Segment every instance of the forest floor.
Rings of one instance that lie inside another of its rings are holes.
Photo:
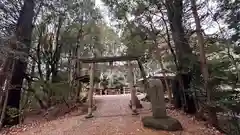
[[[94,118],[89,119],[85,119],[83,114],[85,109],[79,108],[75,109],[71,112],[54,120],[41,120],[43,121],[38,120],[34,122],[28,123],[14,127],[10,129],[6,129],[2,132],[0,134],[13,135],[223,135],[213,128],[207,128],[204,122],[200,122],[196,120],[191,116],[186,115],[180,111],[176,110],[167,109],[168,115],[178,119],[182,124],[184,129],[183,131],[175,132],[157,131],[146,128],[144,128],[141,122],[141,118],[144,116],[151,115],[150,103],[146,102],[143,102],[143,109],[139,109],[140,115],[136,116],[132,116],[128,105],[130,97],[130,95],[109,95],[105,96],[96,96],[97,109],[94,113]],[[140,98],[143,96],[139,94]]]

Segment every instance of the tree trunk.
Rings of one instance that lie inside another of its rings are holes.
[[[161,13],[163,22],[165,26],[167,38],[166,41],[168,46],[170,50],[172,55],[173,55],[174,62],[176,66],[176,69],[179,69],[177,61],[177,58],[171,43],[171,39],[168,26],[167,23],[168,22],[164,19],[164,15],[162,11],[160,11]]]
[[[57,83],[58,81],[58,66],[57,65],[59,64],[54,64],[51,66],[52,70],[51,68],[52,76],[52,83]]]
[[[52,80],[53,83],[58,82],[58,75],[57,77],[58,69],[58,65],[60,58],[61,51],[62,45],[63,44],[59,43],[60,31],[63,23],[63,19],[62,16],[59,16],[58,25],[57,25],[56,40],[56,46],[54,54],[52,60],[53,58],[53,63],[51,63]]]
[[[21,116],[20,121],[23,122],[24,118],[24,111],[28,105],[29,101],[30,92],[28,91],[27,91],[23,94],[22,95],[22,100],[24,100],[22,103],[22,105],[20,109],[20,118]],[[31,72],[30,74],[31,78],[34,76],[36,63],[35,61],[32,61]],[[32,89],[32,79],[28,80],[27,85],[28,83],[28,88],[26,89]]]
[[[1,112],[0,123],[0,131],[1,129],[4,125],[5,123],[6,125],[6,119],[5,118],[6,114],[7,104],[9,93],[8,87],[5,88],[7,88],[5,93],[5,97],[3,105]],[[6,86],[9,86],[9,80],[7,80]]]
[[[72,68],[72,61],[71,56],[72,58],[72,53],[71,48],[68,52],[67,56],[69,56],[68,59],[68,64],[67,68],[68,76],[68,82],[70,85],[71,87],[72,83],[72,72],[71,74]]]
[[[82,40],[83,36],[83,23],[81,23],[81,26],[78,32],[77,40],[77,44],[76,44],[77,46],[74,53],[76,53],[73,55],[79,59],[80,57],[81,59],[81,54],[80,41]],[[75,64],[75,73],[76,77],[78,77],[82,75],[81,73],[82,69],[82,65],[81,61],[77,60],[76,60],[74,64]],[[78,80],[77,82],[76,97],[76,102],[79,102],[80,100],[80,94],[82,90],[82,82]],[[80,19],[83,20],[83,18]]]
[[[80,102],[80,94],[82,89],[82,85],[81,81],[78,80],[77,82],[76,97],[76,102]],[[82,70],[82,65],[81,61],[76,61],[76,73],[77,77],[79,77],[83,74],[81,72]],[[81,56],[81,51],[79,45],[78,46],[76,52],[78,54],[76,54],[79,59]]]
[[[196,2],[195,0],[191,0],[192,7],[192,11],[195,21],[196,26],[196,30],[198,42],[199,47],[200,51],[200,56],[201,66],[204,82],[204,88],[207,93],[207,98],[208,102],[211,102],[211,93],[209,89],[208,88],[208,81],[209,77],[208,68],[206,57],[205,50],[204,39],[201,28],[200,20],[197,10]]]
[[[51,62],[47,61],[46,64],[46,78],[43,85],[43,92],[44,90],[47,94],[47,105],[49,108],[52,104],[51,97],[52,99],[52,89],[49,88],[50,79],[51,73],[50,64],[49,63]]]
[[[170,26],[172,33],[172,38],[174,42],[176,49],[176,54],[177,56],[179,69],[178,70],[182,72],[188,72],[191,67],[189,67],[189,62],[191,62],[191,58],[193,57],[192,52],[192,50],[185,36],[184,29],[182,22],[183,10],[183,1],[181,0],[166,0],[166,3],[165,3],[167,11],[167,14]]]
[[[21,45],[24,45],[24,47],[18,47],[21,48],[17,51],[23,52],[25,55],[29,53],[31,42],[31,38],[33,27],[32,23],[34,14],[34,1],[32,0],[25,0],[24,3],[24,4],[21,10],[19,19],[18,20],[16,28],[16,36]],[[11,88],[9,91],[9,95],[7,105],[10,108],[16,108],[18,111],[19,109],[21,95],[21,91],[24,77],[25,77],[25,73],[27,65],[27,61],[26,63],[27,58],[23,59],[16,59],[14,63],[14,66],[12,78],[10,82],[11,86]],[[10,125],[14,125],[19,124],[19,115],[15,116],[17,117],[12,118],[12,121],[8,124]]]
[[[164,80],[168,94],[168,97],[171,104],[172,101],[172,91],[169,87],[169,86],[165,72],[165,71],[162,60],[162,56],[159,56],[159,60],[160,66],[163,71],[163,74],[162,72]]]
[[[9,95],[10,81],[12,77],[13,69],[14,65],[12,63],[8,65],[6,72],[7,74],[5,80],[6,78],[6,83],[4,87],[5,92],[6,91],[4,96],[5,96],[4,102],[3,105],[1,112],[0,123],[0,131],[2,127],[3,126],[7,123],[9,122],[5,119],[6,114],[7,106]]]
[[[3,87],[3,85],[5,81],[7,74],[8,73],[6,73],[9,67],[9,64],[10,66],[12,62],[12,58],[10,59],[11,58],[7,58],[2,65],[0,72],[0,87]]]
[[[193,69],[192,67],[193,63],[197,60],[195,56],[193,55],[192,50],[189,44],[185,34],[184,29],[182,22],[183,10],[183,0],[166,0],[165,5],[167,10],[167,14],[172,34],[172,38],[174,42],[176,48],[176,52],[178,63],[178,69],[177,69],[179,76],[179,86],[178,92],[180,90],[182,94],[181,98],[184,106],[183,106],[185,111],[190,109],[192,113],[195,110],[193,106],[194,105],[195,106],[192,102],[191,104],[192,99],[187,99],[185,98],[190,98],[192,97],[188,95],[191,93],[187,93],[183,91],[190,85],[191,81],[191,80],[186,79],[182,78],[183,75],[191,78],[191,74],[190,74]],[[177,91],[173,92],[176,93],[176,92]]]
[[[42,71],[42,67],[41,64],[42,64],[41,59],[41,54],[40,56],[41,50],[41,42],[43,35],[44,30],[45,32],[45,27],[41,27],[39,33],[38,42],[36,51],[37,63],[38,72],[41,80],[44,80]]]
[[[209,89],[208,84],[209,75],[207,61],[205,51],[204,38],[202,32],[201,25],[201,21],[198,14],[196,2],[195,0],[191,0],[192,11],[194,18],[196,26],[196,30],[198,42],[200,52],[200,56],[201,68],[204,81],[204,90],[206,91],[207,95],[207,99],[208,105],[211,107],[207,107],[209,108],[209,113],[210,117],[209,121],[213,126],[217,126],[218,124],[217,115],[215,109],[214,111],[214,107],[211,106],[211,90]]]
[[[13,57],[9,56],[11,55],[10,53],[7,59],[6,59],[2,65],[2,68],[0,72],[0,106],[2,106],[3,99],[4,93],[3,89],[2,89],[6,79],[8,73],[7,72],[9,69],[9,67],[12,67],[13,61]]]
[[[146,100],[150,101],[149,92],[148,94],[149,84],[147,80],[146,73],[142,64],[140,60],[138,60],[138,64],[140,71],[141,75],[143,79],[144,90],[146,93],[147,94],[145,98],[146,98]]]

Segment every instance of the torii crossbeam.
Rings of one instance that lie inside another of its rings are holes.
[[[140,60],[138,59],[142,56],[137,56],[125,55],[127,56],[123,56],[107,57],[91,58],[79,58],[78,60],[82,62],[83,63],[102,63],[107,62],[122,61],[127,61]]]

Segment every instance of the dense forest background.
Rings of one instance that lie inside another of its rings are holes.
[[[177,74],[182,82],[179,86],[182,90],[181,95],[189,97],[182,99],[182,106],[189,107],[188,101],[193,99],[195,111],[192,112],[202,119],[208,119],[210,124],[216,127],[222,127],[219,117],[227,119],[229,128],[221,129],[227,132],[237,132],[239,122],[238,115],[240,111],[239,104],[239,86],[240,72],[239,68],[240,40],[240,0],[234,0],[118,0],[106,0],[98,1],[101,5],[96,5],[94,0],[1,0],[0,5],[0,63],[1,67],[0,76],[0,101],[1,109],[0,126],[19,124],[24,118],[24,113],[36,108],[47,111],[54,105],[62,103],[69,105],[68,101],[82,102],[87,92],[83,89],[84,85],[76,79],[78,76],[85,75],[89,69],[89,65],[81,63],[76,59],[86,57],[95,57],[129,55],[142,55],[141,60],[148,74],[153,71],[160,69],[163,71],[170,70]],[[107,79],[106,77],[116,84],[116,80],[121,80],[122,84],[126,77],[124,63],[106,63],[97,65],[98,77]],[[135,69],[135,79],[141,78],[139,71]],[[173,102],[179,100],[173,88]],[[188,82],[184,79],[183,75],[188,75]],[[176,108],[182,107],[174,103]],[[190,87],[185,87],[186,83]]]

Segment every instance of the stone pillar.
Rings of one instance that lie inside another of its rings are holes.
[[[152,109],[154,119],[155,118],[159,118],[166,117],[166,107],[164,97],[163,85],[161,80],[154,79],[150,79],[149,82],[149,90],[148,92],[150,96],[150,100],[152,104]]]
[[[174,131],[181,130],[183,129],[180,122],[178,120],[171,117],[167,116],[166,111],[166,107],[164,99],[164,93],[163,86],[161,80],[155,79],[150,79],[149,82],[149,89],[147,90],[150,97],[150,99],[152,106],[152,110],[153,114],[154,115],[150,116],[143,117],[142,121],[144,126],[147,127],[155,129],[170,131]]]
[[[86,117],[87,118],[92,118],[93,117],[92,113],[93,109],[93,99],[94,85],[94,74],[95,64],[93,63],[91,64],[90,77],[90,88],[88,94],[88,113]]]

